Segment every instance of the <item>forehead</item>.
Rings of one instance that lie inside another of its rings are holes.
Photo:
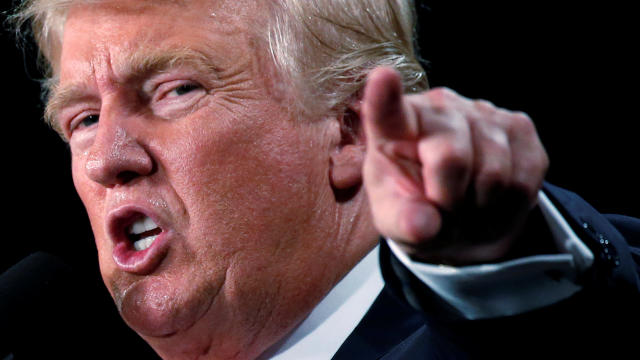
[[[209,55],[218,57],[222,60],[240,56],[239,52],[246,51],[255,33],[250,25],[262,20],[256,16],[259,2],[230,0],[154,1],[107,0],[76,5],[69,9],[63,37],[62,50],[59,57],[60,69],[58,74],[61,80],[71,73],[77,73],[83,65],[97,66],[100,61],[116,62],[125,61],[130,54],[144,48],[151,49],[160,47],[169,48],[181,48],[192,47],[201,52],[208,49]]]
[[[245,0],[138,0],[134,1],[128,0],[78,0],[67,2],[72,3],[66,6],[67,19],[71,18],[80,13],[93,13],[96,18],[115,18],[125,20],[135,18],[142,15],[147,16],[159,15],[156,19],[163,18],[166,22],[187,18],[214,19],[213,23],[227,23],[231,17],[244,18],[249,15],[256,14],[256,9],[265,6],[263,1],[257,0],[253,1]]]

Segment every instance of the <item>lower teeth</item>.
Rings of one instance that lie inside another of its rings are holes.
[[[135,250],[140,251],[144,250],[150,247],[154,240],[156,239],[157,235],[155,236],[150,236],[140,240],[134,242],[133,245],[135,249]]]

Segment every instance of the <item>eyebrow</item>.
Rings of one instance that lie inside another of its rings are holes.
[[[136,51],[121,67],[119,73],[123,74],[125,79],[147,77],[153,74],[157,74],[179,66],[186,66],[191,67],[200,72],[215,75],[220,72],[205,53],[189,48],[165,49],[143,49]],[[89,96],[88,86],[83,82],[78,82],[62,85],[56,80],[51,87],[44,114],[45,122],[61,133],[57,118],[62,109]]]

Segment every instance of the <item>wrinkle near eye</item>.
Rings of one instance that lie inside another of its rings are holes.
[[[207,98],[207,93],[203,87],[197,84],[186,84],[175,87],[167,92],[160,93],[157,98],[152,101],[150,105],[150,109],[155,116],[169,120],[176,120],[190,114],[202,105],[202,101]]]

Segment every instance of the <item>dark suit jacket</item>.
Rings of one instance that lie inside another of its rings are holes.
[[[640,333],[636,329],[640,315],[640,220],[618,215],[602,215],[573,193],[545,184],[545,192],[596,257],[594,265],[580,280],[582,290],[570,298],[553,305],[519,315],[487,320],[466,320],[414,276],[393,256],[383,241],[381,247],[381,266],[386,285],[366,315],[336,354],[333,359],[404,359],[493,358],[594,358],[597,354],[612,358],[621,354],[627,358],[640,358]]]

